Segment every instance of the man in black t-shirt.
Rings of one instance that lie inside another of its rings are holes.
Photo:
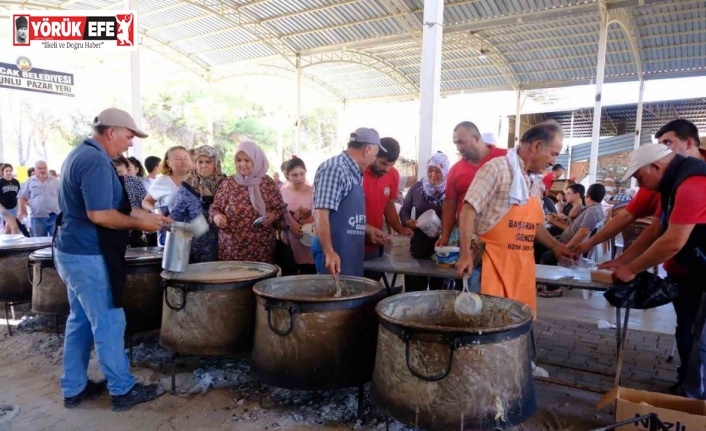
[[[17,197],[20,187],[20,182],[13,177],[13,168],[11,164],[1,164],[0,169],[2,175],[0,178],[0,217],[4,222],[4,232],[7,234],[18,234],[19,230],[17,218]]]

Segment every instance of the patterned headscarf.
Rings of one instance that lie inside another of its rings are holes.
[[[193,167],[187,182],[195,191],[199,192],[201,196],[214,196],[220,183],[225,177],[222,171],[220,159],[215,148],[207,145],[203,145],[193,150]],[[206,156],[214,162],[214,171],[211,176],[203,177],[198,174],[197,163],[197,159],[202,156]]]
[[[429,159],[426,165],[427,171],[429,167],[435,167],[440,169],[442,174],[442,182],[437,185],[432,185],[429,181],[426,171],[422,179],[423,191],[430,200],[435,201],[443,200],[445,194],[446,180],[450,167],[450,163],[447,156],[441,152],[437,152]]]
[[[265,154],[257,144],[251,141],[245,141],[239,144],[235,152],[236,156],[239,152],[243,152],[253,161],[253,168],[249,176],[244,176],[239,173],[234,174],[233,177],[238,184],[244,186],[248,186],[250,200],[255,210],[264,217],[267,214],[265,202],[260,190],[260,186],[262,179],[266,174],[269,167],[269,163]]]

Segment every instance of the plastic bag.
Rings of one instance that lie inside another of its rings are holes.
[[[661,278],[654,274],[645,271],[639,274],[629,283],[617,283],[604,292],[604,296],[611,305],[621,308],[646,309],[658,307],[672,302],[678,295],[680,290],[678,286],[671,281]]]

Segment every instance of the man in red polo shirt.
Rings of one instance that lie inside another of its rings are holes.
[[[380,138],[380,147],[387,151],[379,151],[376,160],[364,171],[363,186],[365,198],[366,224],[382,230],[385,220],[395,232],[404,235],[412,235],[414,231],[402,225],[394,203],[398,196],[400,177],[399,172],[393,167],[400,155],[400,145],[396,140],[390,137]],[[382,256],[384,249],[384,242],[377,240],[373,243],[366,240],[365,247],[365,260],[373,259]]]
[[[654,215],[654,221],[623,254],[614,260],[601,264],[600,267],[608,269],[630,264],[644,253],[663,233],[661,216],[660,193],[641,186],[637,194],[624,211],[619,212],[606,226],[589,240],[574,249],[577,254],[590,250],[593,246],[611,238],[620,232],[636,219]],[[677,384],[670,389],[675,393],[680,393],[680,385],[684,379],[693,343],[691,335],[691,330],[701,297],[701,290],[692,287],[693,279],[688,277],[683,268],[673,258],[664,262],[664,268],[670,277],[683,287],[683,292],[672,302],[677,316],[677,326],[675,334],[681,365],[678,369]],[[699,139],[698,130],[692,122],[684,119],[677,119],[668,123],[658,130],[655,136],[659,143],[666,146],[679,155],[693,157],[706,162],[706,150],[699,148]],[[676,220],[680,221],[679,216],[691,212],[691,216],[698,216],[698,211],[687,210],[677,212]],[[685,194],[698,201],[699,193]]]
[[[542,181],[545,187],[545,195],[550,189],[552,185],[554,180],[559,179],[565,173],[564,167],[560,164],[555,164],[552,168],[551,172],[547,173],[542,179]]]
[[[441,246],[448,245],[454,229],[457,224],[466,193],[475,176],[476,172],[486,163],[494,158],[504,156],[508,151],[504,149],[499,149],[483,140],[481,133],[475,124],[469,121],[465,121],[458,124],[453,130],[453,141],[462,158],[452,166],[447,175],[445,197],[442,209],[442,234],[436,245]]]

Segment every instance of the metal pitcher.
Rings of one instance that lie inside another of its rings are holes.
[[[193,234],[188,224],[179,222],[173,222],[167,232],[166,241],[162,261],[162,268],[174,272],[184,272],[187,268],[189,262],[191,245]]]

